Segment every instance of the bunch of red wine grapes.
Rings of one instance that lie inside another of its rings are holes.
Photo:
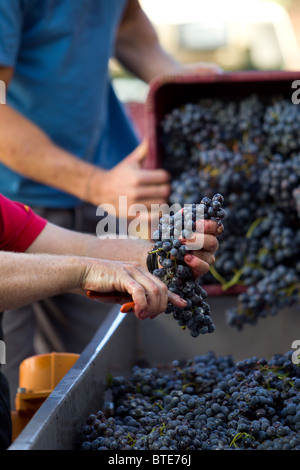
[[[214,220],[219,226],[226,215],[223,207],[224,199],[222,195],[218,193],[209,198],[205,196],[199,204],[185,205],[184,209],[172,215],[166,214],[160,219],[159,228],[152,234],[155,241],[153,249],[151,253],[157,255],[160,267],[152,272],[156,276],[165,283],[170,291],[178,295],[185,300],[187,304],[185,308],[176,307],[169,303],[165,313],[174,315],[173,317],[183,329],[188,329],[192,337],[196,337],[200,334],[211,333],[216,329],[211,316],[211,310],[209,304],[205,301],[207,294],[197,279],[194,279],[192,269],[185,263],[184,258],[188,251],[187,245],[184,241],[189,240],[193,237],[196,231],[196,222],[199,220]]]

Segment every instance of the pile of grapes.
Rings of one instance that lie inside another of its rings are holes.
[[[114,409],[113,416],[106,416],[101,410],[89,415],[77,441],[78,448],[84,450],[240,450],[300,450],[300,369],[297,364],[300,360],[290,351],[281,355],[275,355],[269,361],[255,357],[235,363],[230,356],[216,356],[212,353],[197,357],[182,364],[175,360],[169,373],[155,368],[132,367],[130,379],[120,376],[113,378],[111,386]]]
[[[207,293],[193,275],[192,269],[186,265],[184,258],[188,251],[187,245],[184,242],[192,239],[196,231],[196,222],[202,220],[213,220],[220,226],[225,216],[225,212],[223,208],[224,199],[222,195],[218,193],[211,198],[204,197],[199,204],[194,204],[186,205],[184,209],[178,211],[173,214],[165,214],[160,220],[158,228],[153,235],[155,242],[151,254],[155,255],[158,259],[160,268],[153,270],[153,275],[157,277],[166,284],[169,290],[186,300],[187,304],[185,308],[179,308],[169,303],[165,312],[167,314],[172,314],[174,318],[182,329],[188,329],[192,337],[196,337],[202,334],[211,333],[216,329],[212,319],[210,307],[206,301]]]
[[[202,285],[218,283],[224,292],[236,285],[241,293],[238,298],[236,307],[226,313],[229,324],[241,329],[246,323],[255,324],[259,318],[276,314],[285,307],[298,304],[300,281],[300,197],[299,193],[300,181],[300,107],[281,96],[264,97],[253,94],[241,100],[203,99],[196,103],[187,103],[167,114],[160,124],[160,134],[164,166],[172,174],[172,191],[169,203],[183,205],[197,203],[205,196],[210,197],[216,192],[221,192],[226,201],[226,218],[224,222],[225,232],[220,238],[220,247],[216,257],[216,263],[201,281]]]

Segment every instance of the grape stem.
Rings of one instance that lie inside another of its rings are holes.
[[[252,223],[248,230],[246,234],[246,238],[250,238],[252,235],[254,231],[260,224],[265,218],[263,217],[259,217]]]
[[[150,251],[149,254],[156,254],[164,250],[162,249],[164,248],[158,248],[158,249]]]
[[[254,439],[254,437],[249,434],[245,432],[240,433],[236,434],[232,441],[231,440],[230,446],[238,447],[238,445],[236,443],[238,440],[247,438],[248,437]]]
[[[241,277],[243,273],[244,268],[241,269],[237,271],[233,277],[228,281],[225,280],[217,271],[214,266],[210,266],[210,271],[214,278],[219,281],[222,287],[222,290],[225,291],[237,284]]]
[[[243,268],[239,270],[238,270],[232,278],[231,280],[222,285],[222,290],[225,291],[237,284],[241,277],[244,271],[244,268]]]
[[[221,285],[225,285],[227,281],[218,273],[214,266],[211,266],[210,269],[210,273],[212,274],[215,279],[219,281]]]

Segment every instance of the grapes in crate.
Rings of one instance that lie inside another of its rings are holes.
[[[164,166],[172,174],[172,189],[169,202],[183,205],[197,203],[204,195],[210,197],[218,190],[226,200],[226,218],[224,222],[225,231],[221,238],[215,264],[202,280],[202,284],[219,284],[224,292],[237,285],[245,291],[238,298],[236,307],[227,312],[228,323],[241,329],[245,323],[255,324],[261,317],[278,314],[284,307],[298,305],[300,288],[300,195],[300,108],[283,96],[259,96],[254,94],[240,99],[206,98],[193,103],[186,103],[170,111],[161,122],[161,140]]]

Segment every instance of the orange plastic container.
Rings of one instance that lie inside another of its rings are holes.
[[[40,393],[49,394],[73,365],[75,363],[79,356],[78,354],[64,353],[58,353],[54,352],[52,353],[33,356],[23,361],[20,366],[19,371],[19,387],[33,394]]]
[[[20,364],[19,371],[19,387],[15,399],[15,407],[16,411],[12,411],[13,440],[16,438],[42,404],[60,381],[75,363],[79,357],[79,354],[65,353],[58,353],[55,352],[47,354],[43,354],[30,357],[26,359]]]

